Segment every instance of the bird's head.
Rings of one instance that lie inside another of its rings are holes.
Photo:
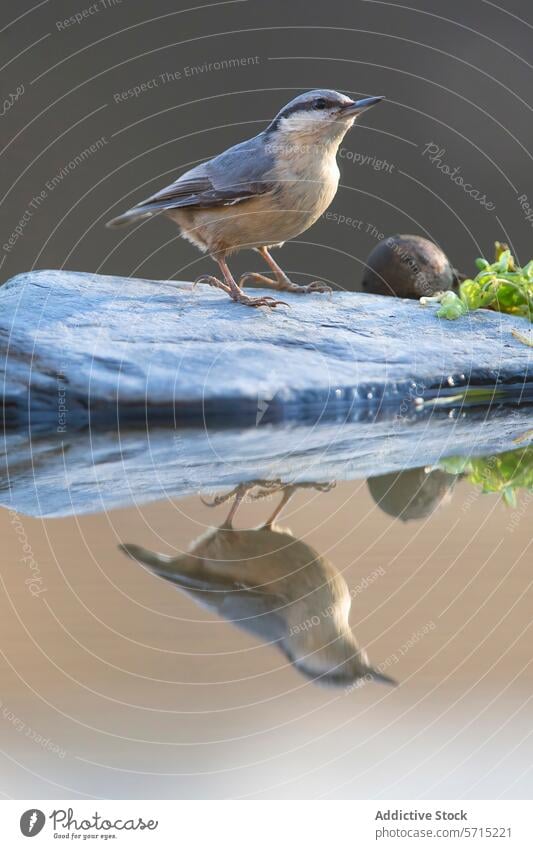
[[[332,141],[340,142],[357,117],[364,111],[382,100],[381,96],[371,97],[355,100],[334,90],[316,89],[297,96],[281,109],[269,126],[266,131],[267,136],[282,138],[289,143],[307,142],[328,144]]]

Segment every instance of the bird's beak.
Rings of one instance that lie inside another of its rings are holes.
[[[344,116],[348,115],[353,116],[357,116],[367,109],[375,105],[383,100],[384,96],[374,96],[361,99],[347,104],[341,108],[341,115]]]
[[[380,672],[376,669],[370,668],[367,672],[372,681],[377,682],[391,686],[398,686],[398,682],[394,679]]]

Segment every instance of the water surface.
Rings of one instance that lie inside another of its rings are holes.
[[[281,444],[284,450],[267,458],[277,473],[254,479],[250,432],[195,436],[228,451],[241,444],[246,476],[240,487],[235,462],[217,486],[202,484],[207,466],[195,467],[193,435],[170,431],[152,440],[124,433],[114,456],[101,434],[92,434],[93,453],[41,442],[27,452],[27,435],[11,435],[0,517],[3,545],[1,736],[4,793],[12,797],[225,798],[530,798],[532,788],[531,691],[531,452],[527,410],[476,421],[477,433],[493,427],[499,451],[466,462],[456,459],[417,465],[432,442],[432,422],[415,425],[412,459],[399,474],[391,459],[410,425],[389,423],[383,435],[385,452],[354,438],[351,464],[342,430],[320,449],[317,429],[302,442],[302,431],[262,431],[263,446]],[[462,437],[457,413],[449,418],[442,453],[449,458]],[[178,467],[188,495],[180,497],[168,482],[172,451]],[[55,481],[60,509],[52,519],[24,513],[45,511]],[[373,468],[370,480],[357,474],[354,456]],[[28,499],[30,492],[45,494],[44,502]],[[282,513],[268,524],[283,499]],[[82,494],[91,511],[80,509]]]

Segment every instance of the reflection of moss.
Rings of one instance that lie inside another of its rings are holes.
[[[440,462],[440,467],[449,473],[458,475],[464,474],[472,484],[480,486],[485,493],[501,493],[506,503],[511,506],[516,506],[516,496],[517,490],[522,489],[533,491],[533,445],[500,454],[483,457],[459,458],[449,458]]]

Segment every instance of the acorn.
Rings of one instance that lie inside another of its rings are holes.
[[[367,486],[374,501],[383,512],[389,515],[405,521],[425,518],[450,499],[457,476],[438,469],[427,471],[423,468],[415,468],[402,471],[389,473],[367,479]]]
[[[362,283],[363,290],[370,293],[416,299],[452,289],[457,286],[460,276],[450,263],[444,252],[434,243],[422,237],[414,235],[393,235],[382,240],[370,253]]]

